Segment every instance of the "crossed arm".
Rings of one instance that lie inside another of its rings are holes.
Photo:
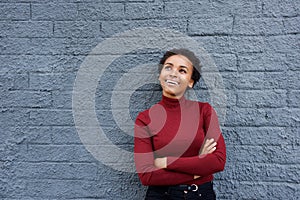
[[[155,158],[153,150],[153,146],[151,138],[147,129],[147,125],[145,122],[145,116],[139,116],[137,119],[135,129],[134,147],[136,168],[141,181],[145,185],[168,185],[181,184],[192,181],[201,177],[204,177],[223,170],[225,165],[226,156],[226,152],[224,139],[219,128],[218,121],[213,122],[212,129],[206,128],[206,138],[201,147],[198,155],[187,157],[174,157],[170,156],[158,158]],[[216,115],[214,110],[212,108],[212,112],[205,117],[212,119],[211,115]],[[209,120],[207,122],[208,126],[211,125]]]
[[[205,155],[213,153],[216,149],[216,147],[217,143],[215,142],[213,138],[209,138],[211,139],[206,139],[200,150],[199,155],[200,157]],[[154,166],[160,169],[166,169],[167,167],[167,157],[164,157],[160,158],[156,158],[154,161]],[[199,175],[194,175],[194,179],[196,179],[200,177]]]

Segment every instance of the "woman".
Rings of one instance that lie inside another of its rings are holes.
[[[193,52],[186,49],[173,49],[165,53],[160,62],[159,68],[160,72],[159,79],[162,90],[162,100],[149,109],[139,113],[136,120],[134,145],[135,161],[137,172],[143,185],[149,186],[146,195],[146,200],[157,199],[216,199],[215,193],[213,189],[213,174],[223,170],[226,162],[226,152],[225,143],[219,127],[216,113],[212,107],[207,103],[193,101],[187,100],[184,96],[186,90],[193,87],[200,80],[200,62]]]

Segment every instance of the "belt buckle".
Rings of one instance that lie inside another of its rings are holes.
[[[194,184],[190,185],[193,186],[195,186],[195,189],[191,191],[193,191],[194,192],[198,190],[198,185]]]
[[[184,190],[185,195],[187,193],[189,192],[187,191],[191,191],[196,192],[198,189],[198,185],[194,184],[191,184],[191,185],[189,190]],[[192,189],[193,185],[195,188],[196,189]]]

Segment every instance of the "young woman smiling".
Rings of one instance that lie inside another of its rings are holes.
[[[149,186],[146,195],[145,199],[149,200],[178,199],[217,199],[213,188],[213,174],[220,171],[224,170],[226,159],[226,152],[225,143],[219,127],[216,113],[210,104],[206,103],[188,100],[184,96],[187,89],[192,87],[200,80],[200,62],[193,52],[186,49],[173,49],[165,53],[160,62],[159,69],[160,74],[159,79],[162,90],[162,97],[161,101],[150,108],[140,113],[137,117],[135,127],[134,149],[136,169],[142,184]]]

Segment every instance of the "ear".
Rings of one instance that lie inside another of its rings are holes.
[[[192,79],[190,79],[188,86],[190,88],[192,88],[194,84],[194,80]]]

